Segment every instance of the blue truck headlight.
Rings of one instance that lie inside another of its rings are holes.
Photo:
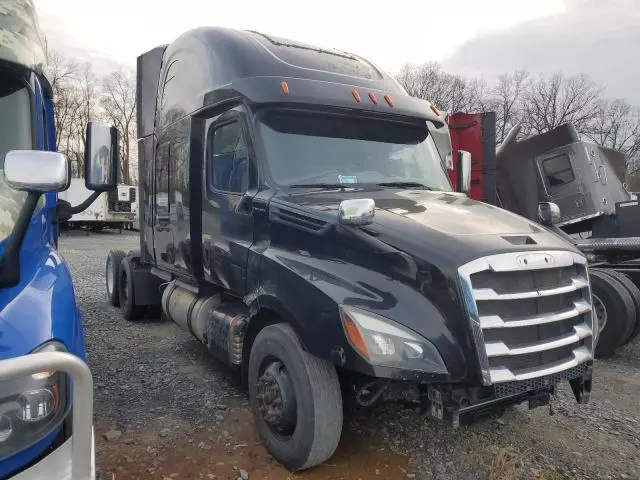
[[[447,370],[441,355],[432,343],[405,327],[389,319],[367,311],[352,307],[341,305],[339,308],[341,320],[347,336],[351,344],[358,353],[368,361],[374,365],[446,374]]]
[[[65,418],[69,410],[70,404],[68,400],[68,380],[66,374],[54,371],[45,371],[36,374],[0,382],[0,461],[13,455],[33,445],[52,432]],[[35,352],[52,351],[65,351],[65,347],[56,342],[50,342]]]

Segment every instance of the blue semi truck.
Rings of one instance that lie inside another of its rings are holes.
[[[70,271],[58,251],[58,223],[86,206],[103,191],[115,188],[117,177],[117,139],[113,128],[93,123],[88,123],[85,168],[86,185],[95,193],[76,208],[58,201],[57,193],[69,187],[71,172],[66,156],[56,152],[53,91],[43,72],[44,48],[32,0],[3,0],[0,4],[0,479],[25,480],[94,478],[91,374],[85,363],[85,349],[82,316],[76,302]]]

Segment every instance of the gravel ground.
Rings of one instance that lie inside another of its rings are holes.
[[[387,406],[349,413],[339,450],[328,464],[294,476],[280,467],[262,448],[253,428],[245,394],[233,371],[216,362],[198,342],[171,322],[151,320],[130,324],[106,300],[104,267],[107,251],[116,248],[127,251],[137,247],[137,233],[104,233],[88,235],[70,231],[61,238],[61,252],[69,263],[74,276],[77,297],[85,318],[88,357],[95,381],[95,418],[97,466],[104,472],[113,472],[116,479],[295,479],[457,479],[636,479],[640,476],[640,341],[628,346],[611,359],[597,361],[591,403],[577,406],[567,384],[561,388],[553,405],[554,416],[547,407],[530,411],[523,405],[511,409],[502,417],[482,420],[454,431],[410,409]]]

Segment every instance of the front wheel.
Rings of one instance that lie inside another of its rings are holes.
[[[248,369],[249,397],[257,430],[264,445],[272,456],[291,471],[304,470],[322,463],[332,456],[339,442],[342,429],[343,413],[341,391],[335,367],[328,361],[317,358],[304,351],[296,334],[289,325],[281,323],[266,327],[257,335],[251,350]]]

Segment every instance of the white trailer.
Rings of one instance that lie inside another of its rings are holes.
[[[73,215],[66,221],[66,227],[71,228],[84,227],[88,230],[100,230],[104,228],[131,229],[138,228],[137,187],[126,185],[118,185],[117,190],[102,193],[90,206],[81,212]],[[59,194],[59,199],[66,201],[73,205],[78,205],[88,198],[93,193],[86,188],[84,178],[73,178],[69,189]]]

